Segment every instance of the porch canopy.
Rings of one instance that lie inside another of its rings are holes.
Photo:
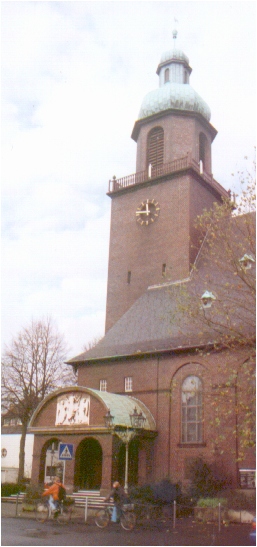
[[[57,390],[49,394],[38,406],[31,419],[29,427],[29,431],[33,433],[69,431],[75,432],[80,431],[94,430],[99,432],[106,429],[104,417],[109,410],[113,418],[113,427],[118,426],[131,427],[130,415],[134,414],[135,408],[138,413],[142,413],[145,419],[143,430],[156,431],[156,426],[155,421],[151,413],[144,403],[137,398],[126,395],[121,395],[97,390],[81,386],[69,386]]]

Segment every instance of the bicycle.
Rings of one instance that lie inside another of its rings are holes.
[[[68,501],[58,501],[58,509],[54,510],[48,500],[39,500],[36,506],[36,520],[43,523],[51,519],[58,522],[60,524],[68,524],[71,520],[72,509],[73,501],[71,503]]]
[[[135,505],[131,504],[126,504],[121,507],[120,524],[124,530],[132,530],[135,526],[136,522],[136,518],[135,514],[133,510]],[[100,528],[105,528],[110,522],[112,514],[114,507],[108,505],[107,507],[100,509],[97,513],[95,517],[95,521],[96,525]]]

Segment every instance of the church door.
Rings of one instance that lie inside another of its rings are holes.
[[[97,440],[88,438],[83,440],[79,445],[76,451],[75,464],[74,485],[77,490],[100,490],[102,478],[102,449],[100,444]]]

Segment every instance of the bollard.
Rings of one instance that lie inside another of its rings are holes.
[[[176,524],[176,500],[174,500],[174,504],[173,515],[173,527],[175,530]]]
[[[16,500],[16,508],[15,515],[17,518],[18,514],[18,505],[19,493],[17,493]]]
[[[85,508],[85,523],[87,522],[88,512],[88,498],[86,495]]]
[[[218,507],[218,529],[220,533],[221,530],[221,505],[219,502]]]

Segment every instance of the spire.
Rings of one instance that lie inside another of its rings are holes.
[[[177,35],[178,33],[176,29],[175,28],[172,32],[173,36],[174,49],[176,49],[176,43]]]
[[[175,28],[174,29],[172,32],[173,37],[174,49],[176,49],[176,41],[178,32],[176,28],[176,23],[178,23],[178,20],[174,17]]]

